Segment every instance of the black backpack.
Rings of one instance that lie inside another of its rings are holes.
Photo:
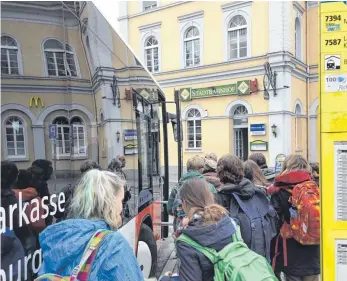
[[[236,193],[232,193],[235,202],[231,202],[230,209],[230,216],[238,221],[241,229],[242,238],[249,248],[260,255],[265,256],[270,263],[270,245],[271,241],[277,234],[278,217],[276,211],[270,203],[264,192],[260,190],[256,190],[254,195],[250,199],[242,200]]]

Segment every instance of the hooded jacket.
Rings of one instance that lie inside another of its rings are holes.
[[[316,275],[320,273],[320,245],[302,245],[293,238],[288,238],[286,242],[287,244],[287,256],[288,266],[285,268],[283,261],[283,241],[280,235],[279,242],[278,255],[276,261],[276,271],[281,271],[287,274],[295,276],[303,276]],[[291,205],[288,200],[292,194],[288,191],[293,189],[295,185],[311,180],[310,176],[307,172],[296,171],[281,175],[276,177],[273,185],[268,188],[268,194],[271,195],[271,202],[281,219],[283,219],[288,223],[290,223],[290,214],[289,209]],[[272,240],[272,256],[275,256],[275,239]]]
[[[198,178],[204,180],[205,180],[205,177],[201,174],[195,171],[191,171],[186,173],[181,177],[181,178],[178,184],[172,190],[170,194],[167,206],[168,210],[168,212],[170,215],[174,215],[174,209],[173,211],[175,201],[180,189],[186,181],[194,178]],[[208,183],[209,190],[213,193],[215,194],[217,192],[215,187],[210,183]]]
[[[264,176],[269,182],[273,182],[276,175],[276,173],[274,169],[268,168],[266,165],[265,167],[261,167],[261,170]]]
[[[219,251],[232,242],[232,236],[235,232],[235,229],[229,217],[225,215],[219,222],[208,225],[202,225],[202,218],[195,215],[186,228],[182,230],[182,232],[203,246],[209,247]],[[177,241],[176,245],[177,255],[180,261],[179,273],[180,277],[180,281],[213,281],[214,277],[214,266],[203,254],[185,243],[181,241]]]
[[[227,183],[224,184],[218,191],[217,199],[218,203],[224,207],[228,210],[230,210],[231,204],[234,202],[236,205],[237,203],[232,195],[234,193],[238,195],[242,200],[247,200],[253,197],[255,193],[255,187],[253,183],[249,180],[245,178],[243,178],[239,184]]]
[[[46,228],[40,235],[40,244],[42,249],[43,261],[39,272],[39,276],[46,273],[56,273],[63,276],[71,276],[72,270],[79,264],[86,246],[95,232],[100,229],[110,229],[106,222],[102,220],[71,219],[57,223]],[[109,281],[120,280],[143,281],[144,279],[136,258],[130,246],[120,232],[115,232],[106,235],[100,244],[91,268],[88,281]]]

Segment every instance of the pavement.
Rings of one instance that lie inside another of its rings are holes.
[[[163,275],[167,272],[169,271],[173,273],[178,273],[178,261],[176,253],[174,240],[172,234],[173,233],[171,233],[168,238],[163,239],[160,247],[158,253],[157,264],[157,268],[156,272],[155,277],[158,278]]]

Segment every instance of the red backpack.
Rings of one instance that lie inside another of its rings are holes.
[[[304,245],[320,245],[320,190],[316,183],[312,180],[311,180],[300,183],[294,186],[293,190],[285,189],[292,194],[289,200],[292,206],[290,209],[290,224],[283,220],[283,224],[280,230],[280,234],[283,239],[283,254],[284,266],[287,266],[287,249],[286,238],[293,238],[301,244]],[[273,263],[273,267],[275,267],[275,259],[278,254],[278,235],[275,248],[276,254]]]

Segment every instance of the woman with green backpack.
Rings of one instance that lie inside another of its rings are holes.
[[[179,281],[186,281],[256,281],[260,280],[267,281],[273,281],[277,280],[272,271],[270,266],[264,257],[258,255],[247,247],[242,240],[239,228],[233,220],[229,217],[228,213],[222,206],[215,204],[214,196],[208,188],[207,183],[200,179],[195,178],[185,182],[180,190],[180,197],[182,201],[183,208],[188,217],[189,221],[188,225],[181,230],[181,234],[176,241],[177,256],[180,262],[179,271]]]

